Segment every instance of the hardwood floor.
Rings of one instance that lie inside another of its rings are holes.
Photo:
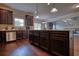
[[[74,36],[74,56],[79,56],[79,35],[75,35],[77,36]]]
[[[18,40],[15,42],[3,44],[0,44],[0,56],[48,56],[50,55],[46,52],[34,46],[30,45],[26,39],[21,39],[23,40]]]
[[[29,44],[27,40],[23,39],[22,40],[18,40],[15,42],[3,44],[0,44],[0,56],[48,56],[50,55],[46,52],[34,46]],[[74,56],[79,56],[79,36],[75,36],[74,39]]]

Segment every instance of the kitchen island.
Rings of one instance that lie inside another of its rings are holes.
[[[44,50],[45,50],[50,53],[55,55],[62,56],[64,56],[62,55],[66,56],[74,55],[74,42],[73,35],[70,39],[70,32],[69,31],[61,30],[30,30],[29,33],[29,39],[30,43],[43,49]]]

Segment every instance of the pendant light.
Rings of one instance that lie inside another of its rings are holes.
[[[47,5],[50,5],[50,3],[47,3]]]
[[[77,3],[73,5],[73,8],[79,8],[79,3]]]
[[[38,4],[36,4],[36,9],[35,14],[36,14],[35,18],[38,19],[39,17],[38,12],[39,14],[38,9]]]
[[[55,3],[53,3],[53,7],[51,11],[49,12],[53,13],[58,11],[59,10],[55,7]]]

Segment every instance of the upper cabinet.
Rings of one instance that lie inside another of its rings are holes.
[[[8,24],[12,25],[13,23],[13,12],[9,10],[4,9],[0,9],[0,24]]]
[[[28,26],[33,26],[33,16],[27,15],[25,15],[25,25]]]

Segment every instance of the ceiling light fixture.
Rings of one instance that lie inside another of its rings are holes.
[[[74,3],[73,8],[79,8],[79,4],[75,4]]]
[[[51,11],[50,10],[51,14],[53,12],[57,12],[59,10],[55,7],[55,3],[53,3],[53,7]]]
[[[38,19],[39,17],[37,14],[35,18]]]
[[[77,8],[79,8],[79,5],[74,6]]]
[[[52,8],[51,12],[57,12],[58,11],[57,8]]]
[[[36,4],[36,9],[35,14],[36,14],[35,18],[38,19],[39,18],[38,13],[39,13],[38,10],[38,4]]]
[[[47,3],[47,5],[50,5],[50,3]]]
[[[65,22],[67,22],[67,20],[62,20]]]

